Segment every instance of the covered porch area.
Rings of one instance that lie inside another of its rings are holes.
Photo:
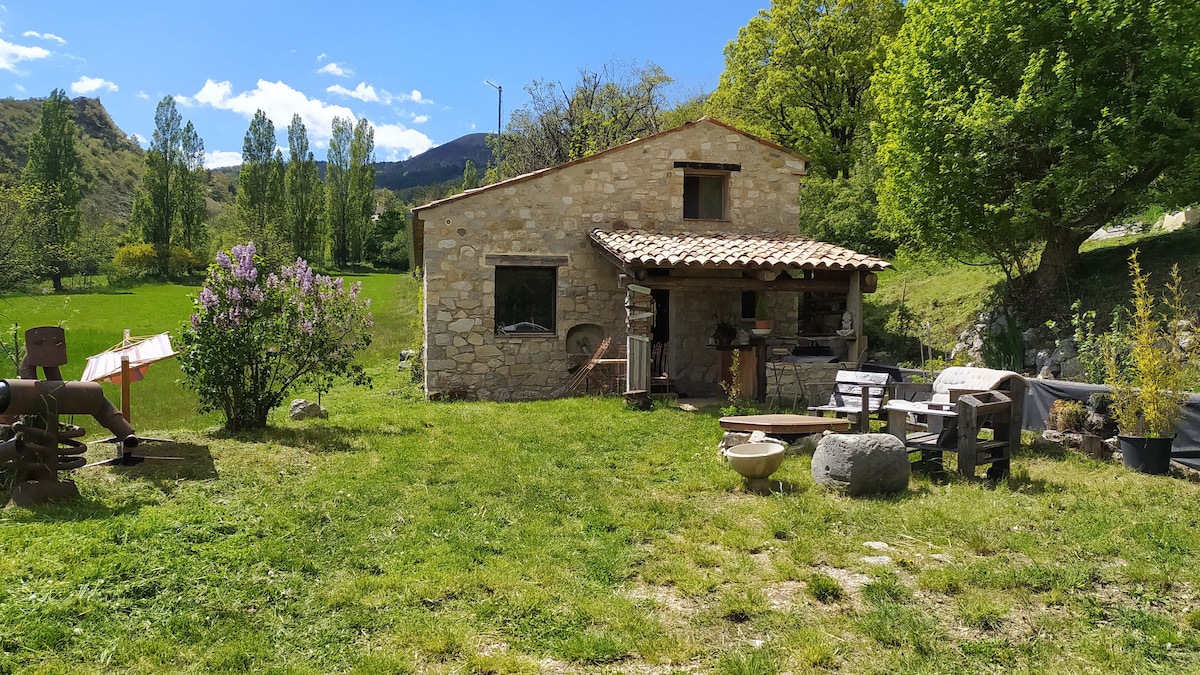
[[[665,379],[678,391],[693,396],[721,396],[732,383],[741,398],[763,400],[785,374],[799,372],[801,364],[860,363],[867,350],[862,318],[862,295],[875,291],[877,271],[888,267],[888,262],[840,247],[791,234],[670,233],[625,229],[594,229],[588,234],[592,245],[614,266],[620,286],[626,290],[626,391],[650,390]]]

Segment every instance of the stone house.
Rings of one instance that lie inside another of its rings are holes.
[[[714,120],[705,118],[574,161],[455,195],[413,209],[413,258],[424,272],[424,372],[427,393],[505,400],[555,397],[566,393],[573,374],[607,336],[613,340],[609,355],[628,349],[628,388],[648,388],[651,357],[681,391],[695,395],[719,394],[723,357],[710,338],[719,319],[749,328],[755,317],[773,322],[771,338],[750,340],[762,362],[763,346],[799,334],[835,345],[846,359],[857,360],[863,351],[861,292],[874,290],[874,273],[887,262],[794,235],[798,216],[797,193],[807,158]]]

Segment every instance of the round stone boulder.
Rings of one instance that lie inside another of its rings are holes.
[[[845,491],[849,496],[902,491],[907,489],[911,471],[908,455],[902,442],[890,434],[875,433],[871,434],[826,434],[818,443],[812,459],[811,469],[814,482],[826,487]]]

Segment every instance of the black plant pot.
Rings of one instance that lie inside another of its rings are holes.
[[[1127,436],[1118,436],[1124,466],[1144,474],[1163,475],[1168,474],[1173,438]]]

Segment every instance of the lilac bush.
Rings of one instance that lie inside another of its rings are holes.
[[[264,276],[253,242],[220,252],[200,293],[193,299],[194,313],[183,331],[180,358],[184,386],[199,394],[201,412],[222,410],[227,431],[264,428],[269,411],[282,405],[285,397],[296,387],[307,383],[325,391],[335,377],[346,377],[359,384],[367,381],[360,368],[351,364],[356,354],[370,344],[372,320],[367,299],[358,299],[361,284],[344,285],[343,280],[316,274],[303,259]]]

